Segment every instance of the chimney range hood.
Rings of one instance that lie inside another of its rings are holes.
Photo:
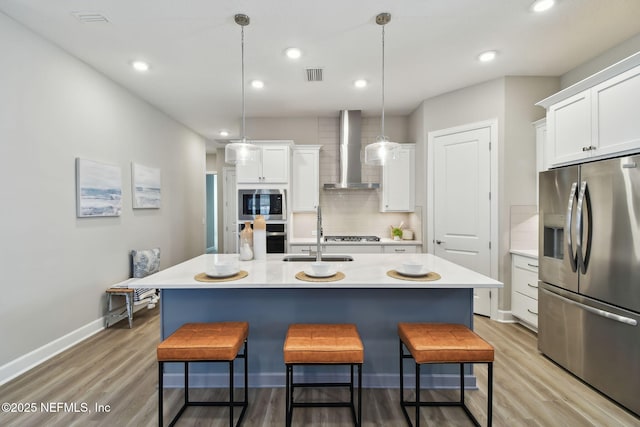
[[[376,189],[380,187],[380,183],[366,183],[362,182],[361,171],[361,110],[340,110],[340,139],[338,155],[338,162],[339,182],[335,183],[324,183],[324,190],[347,190]]]

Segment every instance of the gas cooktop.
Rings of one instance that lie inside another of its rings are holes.
[[[325,236],[324,238],[325,242],[375,242],[380,241],[380,238],[376,236],[366,236],[350,235],[348,236]]]

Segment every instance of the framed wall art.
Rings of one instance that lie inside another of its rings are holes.
[[[161,207],[161,176],[160,169],[146,166],[132,162],[132,186],[133,208],[140,209],[156,209]]]
[[[77,217],[99,217],[120,216],[122,209],[122,184],[121,169],[119,166],[78,158],[76,158],[76,197]]]

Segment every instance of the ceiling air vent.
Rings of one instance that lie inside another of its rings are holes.
[[[71,14],[79,21],[83,23],[108,23],[109,21],[105,16],[99,13],[95,12],[72,12]]]
[[[306,77],[307,81],[311,82],[318,81],[323,81],[323,69],[321,68],[307,68],[306,71]]]

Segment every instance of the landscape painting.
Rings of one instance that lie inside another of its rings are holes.
[[[77,213],[77,217],[93,217],[120,216],[122,209],[122,186],[121,169],[119,166],[102,163],[84,159],[76,158],[76,179]]]
[[[133,207],[145,209],[152,208],[160,208],[161,202],[161,178],[160,169],[149,167],[134,163],[132,163],[132,183]]]

